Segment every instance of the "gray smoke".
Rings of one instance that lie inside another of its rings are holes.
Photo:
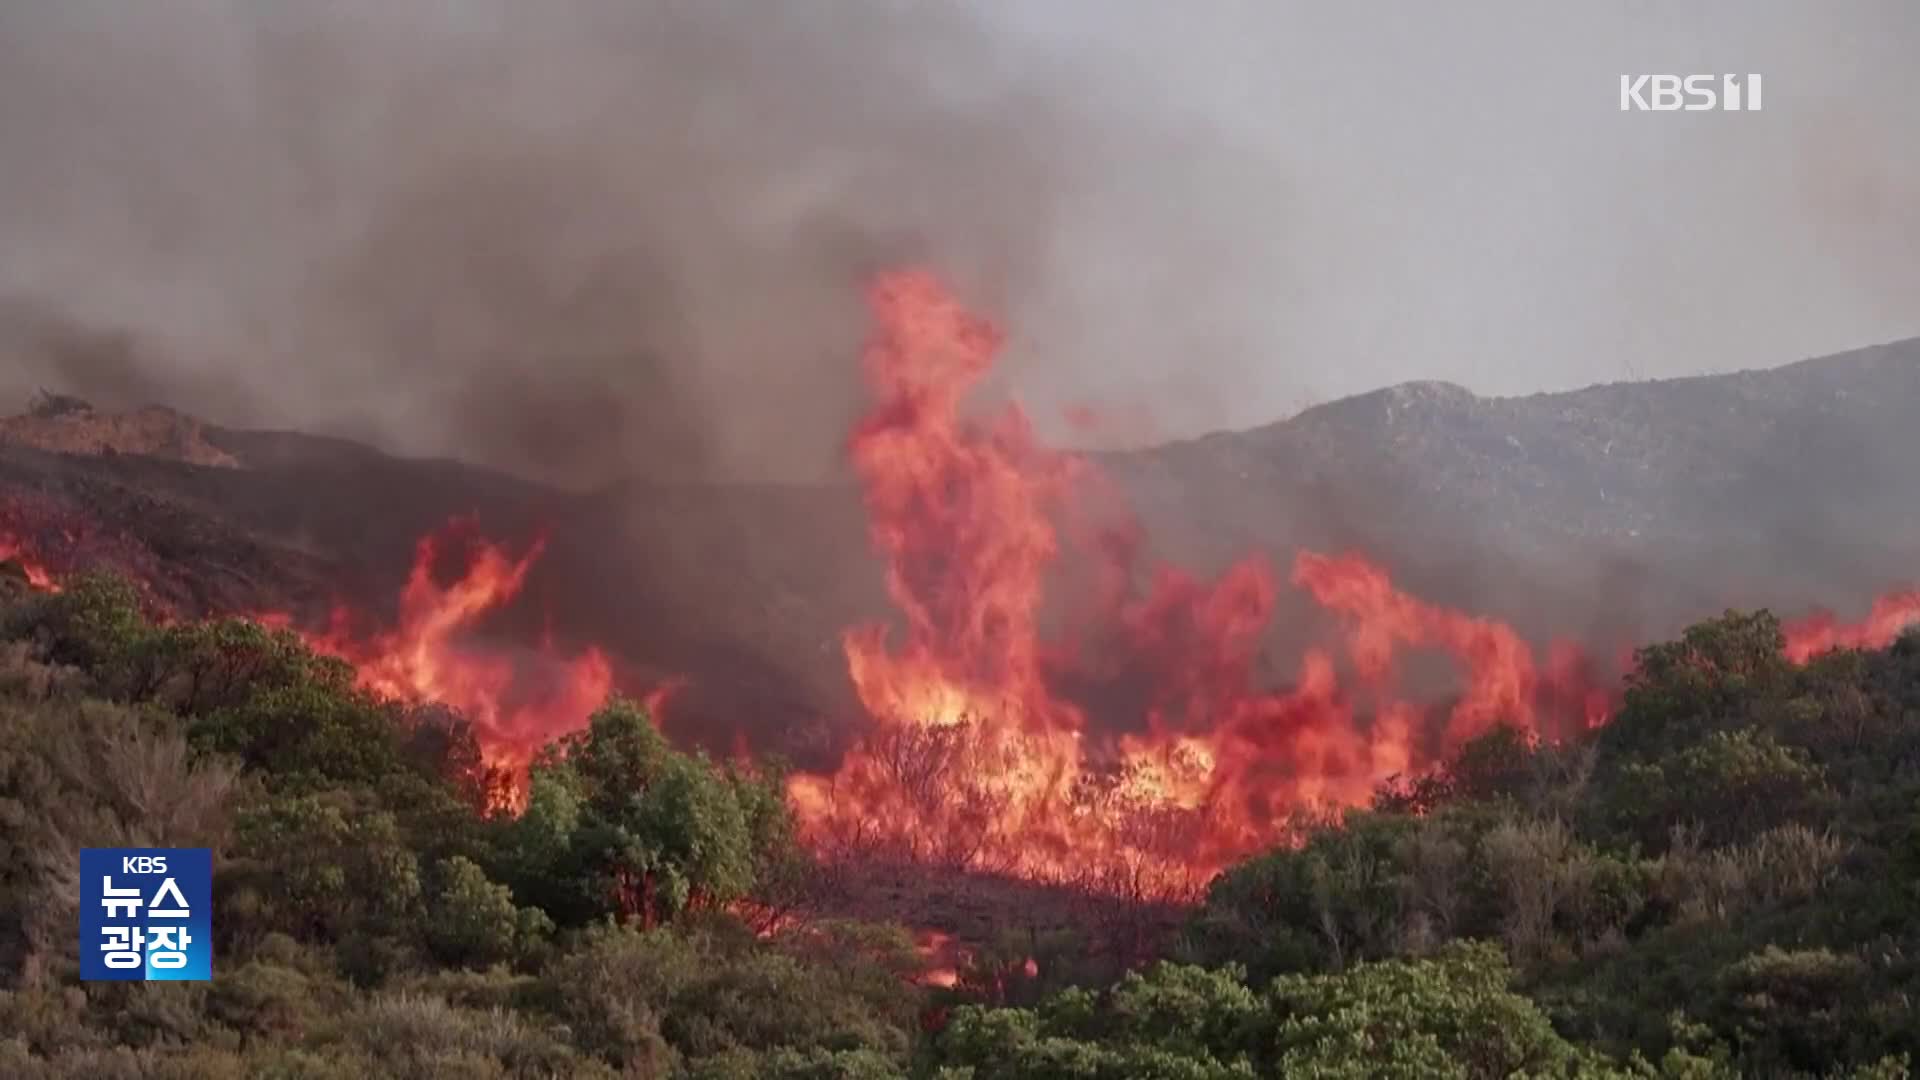
[[[1043,422],[1082,402],[1126,422],[1098,437],[1118,441],[1264,423],[1318,400],[1408,378],[1446,378],[1493,394],[1768,364],[1920,331],[1920,9],[1908,3],[1542,6],[1517,0],[1440,6],[986,2],[943,3],[573,0],[398,4],[358,0],[0,0],[0,403],[43,385],[118,405],[157,400],[227,423],[338,431],[402,452],[459,455],[550,478],[814,477],[832,469],[859,393],[860,282],[877,267],[924,261],[1011,325],[1016,338],[997,386],[1031,401]],[[1615,111],[1622,71],[1764,72],[1766,113],[1649,115]]]

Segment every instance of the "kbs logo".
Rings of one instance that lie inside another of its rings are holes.
[[[82,980],[205,980],[211,978],[211,850],[201,849],[82,849],[80,853],[81,889],[79,952]]]
[[[1762,107],[1762,77],[1758,74],[1728,75],[1620,75],[1620,111],[1760,111]]]

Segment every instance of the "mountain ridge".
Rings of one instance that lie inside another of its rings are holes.
[[[1448,383],[1407,383],[1321,405],[1281,422],[1138,450],[1089,454],[1144,527],[1151,556],[1210,575],[1249,555],[1265,556],[1283,573],[1298,549],[1365,551],[1426,600],[1506,619],[1532,637],[1570,636],[1612,651],[1727,607],[1860,609],[1877,591],[1920,574],[1920,474],[1904,466],[1919,458],[1920,338],[1757,371],[1487,399]],[[414,461],[335,437],[204,427],[205,439],[241,467],[207,467],[122,452],[78,456],[0,441],[0,527],[67,550],[65,562],[123,565],[180,609],[286,610],[315,619],[341,597],[375,614],[390,610],[419,538],[455,517],[476,516],[482,529],[519,548],[544,535],[547,551],[528,583],[529,604],[495,631],[530,636],[551,627],[564,644],[601,644],[648,676],[690,675],[694,688],[677,705],[703,733],[724,740],[730,725],[780,731],[800,757],[844,727],[853,709],[838,637],[848,626],[889,617],[890,609],[856,485],[628,484],[576,494],[456,460]],[[1277,672],[1328,629],[1323,616],[1286,590],[1267,645]]]

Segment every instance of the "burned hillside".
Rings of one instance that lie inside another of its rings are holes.
[[[1535,635],[1576,633],[1600,650],[1627,644],[1731,604],[1861,611],[1878,591],[1913,574],[1909,537],[1920,534],[1920,481],[1902,465],[1920,453],[1920,343],[1908,342],[1765,371],[1507,399],[1480,399],[1456,387],[1417,383],[1323,406],[1265,428],[1095,458],[1134,509],[1155,557],[1215,574],[1247,551],[1366,550],[1430,600],[1484,611]],[[645,671],[685,677],[683,706],[715,740],[778,731],[799,754],[818,753],[851,705],[838,640],[844,626],[885,613],[886,600],[855,485],[626,485],[583,496],[453,462],[404,460],[340,439],[214,428],[161,408],[107,415],[82,407],[0,423],[0,526],[54,567],[123,566],[180,611],[278,610],[318,617],[335,601],[381,611],[409,563],[417,540],[455,518],[476,518],[492,536],[548,543],[521,603],[491,633],[600,643]],[[1316,633],[1311,606],[1284,595],[1268,648],[1283,655]]]

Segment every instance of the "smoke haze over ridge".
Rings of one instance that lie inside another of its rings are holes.
[[[617,476],[799,478],[830,470],[861,399],[852,357],[864,331],[858,284],[874,268],[912,259],[936,265],[1014,332],[1000,389],[1020,394],[1045,421],[1075,403],[1154,422],[1119,439],[1261,424],[1320,400],[1411,378],[1447,379],[1496,395],[1772,364],[1920,332],[1920,8],[1893,0],[1837,6],[1780,3],[1351,5],[1014,3],[786,5],[475,0],[449,4],[13,1],[0,8],[0,403],[48,385],[116,404],[160,400],[228,423],[335,430],[404,452],[445,454],[588,483]],[[1762,72],[1766,112],[1654,115],[1617,112],[1617,75],[1645,71]]]

